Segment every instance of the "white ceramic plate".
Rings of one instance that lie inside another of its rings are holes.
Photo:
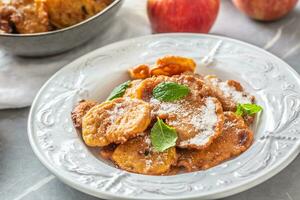
[[[282,60],[261,49],[239,41],[217,36],[190,34],[169,34],[165,35],[154,35],[120,42],[101,48],[78,59],[65,67],[57,73],[42,87],[31,108],[28,125],[28,133],[33,150],[46,167],[65,183],[83,192],[102,198],[125,199],[208,199],[225,197],[243,191],[264,181],[276,174],[290,163],[299,154],[300,138],[300,79],[298,74]],[[114,87],[128,79],[126,70],[135,65],[143,63],[153,63],[157,58],[167,54],[192,57],[199,63],[197,71],[204,74],[215,74],[223,79],[234,79],[240,81],[248,91],[255,95],[257,99],[257,103],[263,106],[264,110],[255,126],[255,140],[250,149],[238,157],[208,170],[172,176],[152,176],[140,175],[126,172],[113,167],[96,157],[95,149],[87,148],[73,126],[70,117],[70,113],[76,103],[81,99],[94,99],[102,102]]]

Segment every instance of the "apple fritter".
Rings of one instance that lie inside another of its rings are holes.
[[[195,100],[199,100],[203,97],[205,96],[209,96],[211,92],[210,88],[205,85],[204,81],[192,75],[187,74],[183,74],[181,75],[177,75],[169,77],[167,76],[156,76],[143,80],[136,89],[134,97],[137,98],[141,99],[148,102],[152,99],[152,92],[155,87],[160,83],[165,82],[173,82],[184,85],[188,86],[190,90],[190,94],[186,97],[186,99]]]
[[[148,134],[144,136],[141,136],[130,140],[125,143],[118,146],[115,150],[112,156],[112,159],[118,167],[122,169],[127,171],[141,174],[154,175],[160,175],[168,172],[171,168],[171,167],[177,163],[177,159],[176,148],[172,147],[163,152],[158,152],[153,149],[151,145],[151,142]]]
[[[15,10],[16,11],[11,14],[10,19],[11,21],[14,25],[15,26],[18,33],[33,33],[46,32],[52,29],[50,25],[46,6],[45,1],[41,0],[11,0],[10,4]]]
[[[75,0],[77,1],[71,0],[45,0],[47,6],[51,24],[52,24],[58,28],[64,28],[78,23],[96,14],[101,11],[109,5],[112,1],[113,0]]]
[[[151,111],[149,103],[137,99],[123,98],[118,98],[111,101],[105,102],[101,104],[95,106],[84,115],[82,122],[82,135],[85,142],[88,146],[97,146],[102,147],[110,144],[111,143],[115,143],[117,144],[126,142],[129,139],[137,136],[141,134],[147,128],[150,123],[151,119]]]
[[[212,96],[214,96],[219,99],[219,100],[222,104],[224,111],[230,111],[235,112],[237,107],[238,103],[243,104],[247,104],[247,103],[251,104],[255,102],[255,97],[244,91],[244,89],[240,83],[236,81],[232,80],[228,80],[224,82],[219,79],[215,76],[211,75],[207,75],[209,76],[204,77],[206,84],[210,87],[212,92]],[[254,120],[255,116],[256,115],[245,115],[244,118],[248,125],[252,124]]]
[[[178,135],[177,146],[183,148],[190,148],[201,149],[205,148],[211,144],[215,139],[221,135],[223,127],[224,121],[224,116],[221,104],[216,98],[210,97],[205,97],[199,101],[182,101],[179,103],[174,103],[177,105],[172,105],[172,111],[167,111],[161,110],[158,112],[166,112],[168,116],[165,120],[167,124],[176,129]],[[161,103],[165,105],[165,102]],[[164,106],[161,107],[164,108]]]
[[[211,145],[204,149],[200,150],[195,150],[181,149],[179,150],[180,158],[179,156],[178,166],[182,166],[188,171],[204,170],[210,168],[219,164],[235,156],[238,156],[249,148],[253,141],[253,134],[252,132],[244,121],[242,117],[238,116],[232,112],[224,112],[225,120],[223,131],[221,136],[215,139],[215,140]]]
[[[82,119],[85,114],[93,107],[98,104],[97,103],[97,102],[89,100],[83,100],[79,102],[73,110],[71,114],[71,115],[75,128],[81,129],[82,127]]]
[[[210,93],[210,89],[205,85],[203,81],[192,75],[181,74],[170,77],[162,76],[147,78],[141,82],[135,91],[136,93],[135,97],[143,100],[149,102],[152,108],[151,114],[154,121],[158,116],[161,119],[165,119],[166,123],[176,129],[178,136],[178,146],[184,148],[203,148],[210,144],[214,138],[218,137],[221,133],[224,121],[222,106],[218,99],[214,98],[206,98]],[[158,84],[164,82],[175,82],[189,87],[190,93],[184,99],[173,102],[162,102],[154,98],[152,94],[153,90]]]
[[[196,68],[196,64],[194,60],[189,58],[177,56],[164,56],[166,57],[159,58],[156,62],[154,66],[150,69],[150,72],[151,76],[165,75],[166,76],[178,75],[185,72],[194,72],[195,68]]]
[[[248,103],[253,103],[255,99],[255,97],[245,92],[243,88],[239,82],[233,80],[229,80],[225,82],[222,81],[215,76],[211,75],[209,75],[204,77],[204,79],[206,83],[212,90],[212,95],[218,98],[222,104],[224,111],[230,111],[235,112],[237,104],[239,103],[243,104]]]

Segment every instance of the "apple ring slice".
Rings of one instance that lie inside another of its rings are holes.
[[[190,58],[183,57],[177,56],[164,56],[166,57],[159,58],[156,62],[154,66],[150,69],[150,72],[151,76],[165,75],[166,76],[178,75],[185,72],[194,72],[195,68],[196,68],[196,64],[194,60]]]
[[[151,120],[151,111],[149,103],[137,99],[123,98],[118,98],[111,101],[105,102],[92,108],[83,118],[82,125],[82,135],[85,142],[88,146],[97,146],[102,147],[108,145],[112,143],[124,143],[129,139],[135,137],[139,135],[145,130],[146,130]]]
[[[232,112],[224,112],[225,120],[223,131],[221,136],[216,139],[211,145],[204,149],[194,151],[196,150],[181,149],[179,154],[180,154],[178,166],[182,166],[188,171],[204,170],[210,168],[219,164],[231,158],[239,155],[248,149],[251,145],[253,141],[253,134],[252,132],[244,121],[242,117],[238,116]]]
[[[173,105],[163,105],[167,103],[164,102],[160,109],[162,109],[158,112],[166,112],[167,116],[165,120],[168,125],[175,128],[178,135],[178,139],[177,146],[183,148],[188,148],[201,149],[205,148],[213,142],[213,140],[220,136],[221,134],[224,122],[224,117],[222,107],[220,102],[216,98],[212,97],[205,97],[200,101],[181,101]],[[172,111],[168,110],[164,110],[164,108],[171,108]]]
[[[160,76],[148,78],[144,80],[141,81],[139,85],[135,88],[135,94],[131,95],[136,98],[141,99],[148,102],[152,99],[152,93],[154,88],[159,84],[163,82],[174,82],[183,85],[187,86],[190,90],[190,94],[186,97],[186,99],[193,100],[201,100],[202,97],[206,96],[210,96],[211,92],[210,88],[206,86],[206,85],[203,80],[193,75],[187,74],[182,74],[180,75],[175,75],[171,77],[165,76]]]
[[[224,111],[230,111],[235,112],[237,107],[238,103],[243,104],[250,104],[254,103],[255,99],[255,97],[244,91],[244,89],[240,83],[236,81],[232,80],[228,80],[224,82],[219,79],[215,76],[211,75],[207,75],[209,76],[204,77],[204,79],[207,85],[211,88],[212,94],[214,96],[221,102],[223,107]],[[247,115],[243,118],[247,123],[248,124],[252,124],[254,120],[254,116]]]
[[[172,147],[168,149],[163,152],[158,152],[153,149],[151,145],[151,142],[148,134],[144,136],[141,136],[130,140],[125,143],[118,146],[115,150],[112,156],[112,159],[118,167],[122,169],[127,171],[141,174],[154,175],[160,175],[168,172],[171,168],[171,166],[176,165],[177,159],[176,148]]]
[[[239,103],[243,104],[248,103],[250,104],[254,102],[255,98],[255,97],[245,92],[243,88],[239,82],[232,80],[228,80],[224,82],[219,79],[216,76],[210,75],[204,77],[204,79],[207,85],[212,88],[213,95],[219,99],[223,106],[224,111],[233,111],[233,113],[236,109],[237,104]]]

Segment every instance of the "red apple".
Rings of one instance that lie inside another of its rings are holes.
[[[186,32],[207,33],[209,32],[216,19],[219,9],[220,4],[220,0],[148,0],[147,9],[153,32],[159,33],[168,32]]]
[[[272,21],[280,18],[289,13],[296,5],[298,1],[299,0],[232,0],[235,6],[240,10],[245,13],[252,18],[263,21]]]

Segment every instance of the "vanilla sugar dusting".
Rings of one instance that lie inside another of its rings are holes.
[[[225,82],[220,81],[218,78],[211,78],[210,81],[212,85],[219,88],[223,93],[226,97],[232,98],[232,100],[236,103],[246,104],[247,103],[252,103],[251,98],[251,97],[244,92],[238,91],[237,91],[235,87],[229,85],[227,81]]]
[[[211,97],[208,97],[205,102],[205,105],[201,106],[199,109],[195,109],[195,114],[191,116],[190,122],[196,130],[197,128],[198,133],[195,137],[188,139],[190,140],[183,141],[179,144],[184,146],[189,144],[198,145],[202,145],[208,142],[211,136],[213,136],[215,132],[215,128],[217,121],[218,123],[218,118],[216,112],[216,107],[215,103]]]
[[[113,109],[108,111],[109,116],[110,116],[109,118],[112,123],[115,122],[116,118],[119,116],[123,115],[124,113],[125,112],[123,107],[122,104],[119,103],[115,105]]]
[[[155,111],[155,114],[165,114],[176,113],[180,112],[182,106],[180,101],[170,102],[162,102],[156,99],[152,98],[150,100],[150,104],[155,105],[153,106],[158,107],[158,110]]]
[[[219,85],[219,87],[222,91],[226,97],[230,97],[232,98],[234,102],[243,104],[250,103],[251,103],[251,100],[249,95],[245,95],[244,92],[238,91],[232,86],[231,86],[226,82],[221,82],[217,85]]]
[[[146,159],[145,162],[145,166],[146,170],[149,170],[152,166],[152,162],[153,164],[152,160],[148,159]]]

